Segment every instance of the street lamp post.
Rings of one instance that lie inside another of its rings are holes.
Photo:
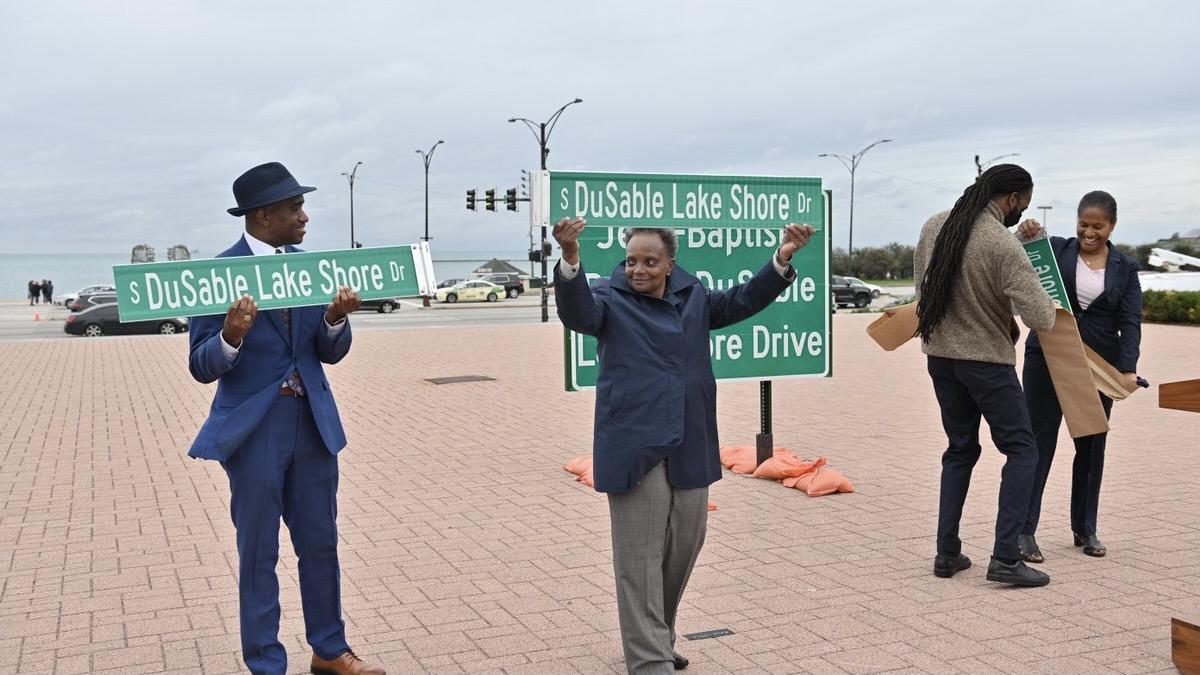
[[[1036,207],[1041,210],[1043,214],[1042,223],[1043,228],[1046,228],[1048,233],[1048,211],[1054,207],[1047,205],[1045,206],[1040,206]]]
[[[1005,158],[1019,156],[1021,153],[1009,153],[994,157],[984,162],[980,162],[980,155],[977,154],[973,157],[977,167],[977,176],[981,176],[983,171],[992,164],[997,161]]]
[[[540,167],[543,171],[547,168],[546,161],[549,151],[547,145],[548,139],[559,118],[568,106],[582,102],[581,98],[577,98],[565,104],[552,114],[545,122],[537,123],[527,118],[519,117],[509,118],[508,123],[522,122],[531,130],[539,144],[540,152]],[[541,276],[542,322],[548,322],[548,262],[545,253],[545,247],[548,242],[547,226],[543,224],[541,228]]]
[[[439,140],[433,144],[427,152],[419,149],[414,152],[421,155],[425,172],[425,225],[423,241],[427,242],[430,240],[429,231],[429,172],[432,156],[438,145],[443,144],[444,140]],[[430,307],[430,298],[428,294],[422,295],[422,303],[423,307]]]
[[[350,173],[342,172],[342,175],[347,177],[350,190],[350,231],[351,239],[350,248],[356,248],[356,241],[354,233],[354,202],[353,198],[354,186],[357,168],[362,165],[362,161],[357,161]]]
[[[891,142],[891,139],[880,139],[868,145],[858,152],[848,157],[834,153],[824,153],[817,156],[822,158],[829,157],[835,158],[844,165],[849,172],[851,181],[849,216],[849,235],[847,269],[848,274],[853,275],[853,231],[854,211],[855,177],[856,170],[866,152],[875,146],[884,143]]]

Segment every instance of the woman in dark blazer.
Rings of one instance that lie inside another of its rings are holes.
[[[1077,211],[1076,238],[1051,237],[1051,243],[1083,342],[1123,374],[1131,386],[1135,384],[1141,332],[1142,300],[1137,261],[1116,249],[1109,240],[1118,219],[1115,199],[1104,191],[1093,191],[1083,196]],[[1044,557],[1037,544],[1035,534],[1040,515],[1043,491],[1054,455],[1062,413],[1037,335],[1031,332],[1026,343],[1023,385],[1039,450],[1039,465],[1019,545],[1027,562],[1044,562]],[[1081,546],[1085,554],[1101,558],[1107,550],[1097,537],[1097,514],[1107,433],[1075,439],[1070,518],[1075,546]],[[1040,234],[1040,226],[1022,226],[1018,233],[1026,240]],[[1112,398],[1099,394],[1106,416],[1111,414]]]
[[[709,291],[694,276],[674,265],[677,243],[673,229],[633,228],[626,231],[626,260],[589,288],[579,257],[578,238],[587,222],[581,218],[559,220],[553,233],[563,252],[555,273],[556,310],[566,328],[597,337],[599,362],[594,428],[594,474],[596,490],[608,493],[619,616],[626,667],[630,673],[668,672],[686,667],[688,661],[673,651],[676,609],[704,540],[709,485],[721,477],[716,420],[716,388],[710,360],[709,332],[744,320],[767,307],[797,276],[790,264],[791,256],[808,242],[814,228],[788,224],[780,247],[751,280],[724,291]]]

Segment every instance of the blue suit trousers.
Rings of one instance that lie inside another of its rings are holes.
[[[338,471],[337,456],[329,452],[317,428],[307,399],[279,395],[261,423],[231,457],[222,464],[230,480],[232,520],[235,526],[239,563],[239,598],[243,659],[253,673],[286,673],[287,653],[278,639],[280,612],[277,572],[279,520],[286,522],[298,561],[299,578],[307,641],[319,656],[331,660],[349,649],[341,613],[340,572],[337,553],[336,502]]]

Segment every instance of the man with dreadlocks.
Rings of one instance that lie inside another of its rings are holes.
[[[1047,331],[1054,325],[1055,305],[1041,285],[1019,241],[1006,229],[1015,226],[1032,199],[1032,176],[1018,165],[1002,164],[988,170],[966,189],[950,211],[934,215],[924,226],[914,256],[919,330],[948,442],[942,461],[935,575],[946,579],[971,566],[971,560],[960,551],[959,524],[973,469],[980,456],[979,431],[981,416],[988,422],[994,444],[1006,457],[1001,482],[993,551],[986,579],[1025,587],[1049,584],[1048,575],[1025,565],[1017,545],[1039,459],[1026,402],[1015,371],[1015,345],[1020,332],[1013,318],[1013,306],[1032,331]]]

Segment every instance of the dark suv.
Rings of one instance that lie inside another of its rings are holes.
[[[864,285],[856,285],[844,277],[833,275],[831,279],[830,287],[833,292],[834,300],[838,307],[852,305],[859,308],[864,308],[870,305],[872,298],[872,291]]]
[[[507,297],[511,298],[515,298],[520,294],[524,292],[524,286],[521,279],[517,274],[505,273],[495,273],[484,275],[481,279],[503,286],[506,292]]]

